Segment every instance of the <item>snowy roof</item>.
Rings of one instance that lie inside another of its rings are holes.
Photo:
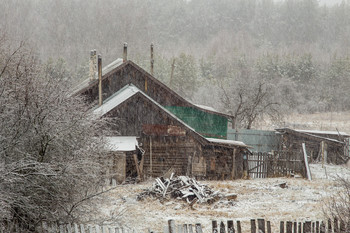
[[[121,89],[113,95],[107,99],[106,100],[101,106],[94,110],[94,114],[96,114],[100,116],[102,116],[110,111],[114,108],[128,99],[134,95],[139,92],[141,92],[136,86],[132,85],[127,85]]]
[[[201,105],[197,104],[193,104],[196,106],[205,110],[211,111],[214,112],[219,112],[217,110],[209,106]]]
[[[116,136],[114,137],[106,137],[106,146],[109,151],[135,151],[137,146],[138,146],[137,137],[133,136]]]
[[[332,131],[327,131],[311,130],[295,130],[295,131],[304,133],[317,134],[321,134],[334,135],[349,136],[348,134],[344,132]]]
[[[240,141],[228,140],[223,139],[209,138],[205,138],[209,141],[214,143],[225,144],[236,146],[245,147],[249,147],[246,144]]]

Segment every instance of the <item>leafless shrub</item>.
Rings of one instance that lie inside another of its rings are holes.
[[[337,220],[341,223],[342,233],[345,229],[345,233],[350,231],[350,182],[347,178],[338,177],[335,185],[339,188],[337,192],[329,198],[329,200],[325,203],[324,208],[324,213],[326,218],[334,220],[335,219]]]
[[[0,187],[0,220],[13,221],[14,219],[26,228],[34,231],[35,227],[43,220],[50,221],[73,221],[77,216],[77,207],[98,193],[99,183],[104,180],[102,175],[103,161],[102,157],[103,145],[103,139],[100,139],[102,122],[92,116],[88,108],[80,97],[70,95],[69,77],[64,76],[62,72],[50,72],[37,61],[34,55],[22,42],[15,50],[6,45],[6,40],[2,39],[0,45]]]

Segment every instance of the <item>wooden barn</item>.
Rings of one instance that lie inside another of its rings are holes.
[[[333,131],[300,130],[296,130],[288,128],[275,129],[281,136],[281,150],[293,152],[297,153],[301,153],[302,149],[302,143],[305,143],[306,148],[308,155],[312,161],[323,161],[328,163],[339,164],[343,164],[347,162],[349,158],[349,141],[350,135],[343,132]]]
[[[125,136],[133,136],[138,138],[138,143],[144,151],[141,156],[126,156],[125,165],[125,171],[131,171],[126,176],[152,177],[161,176],[173,172],[178,175],[185,175],[208,179],[230,179],[241,178],[243,174],[243,155],[250,152],[244,143],[230,140],[210,138],[206,138],[200,134],[194,129],[133,84],[128,84],[105,100],[103,104],[94,110],[97,117],[109,117],[115,120],[113,128],[117,134]]]

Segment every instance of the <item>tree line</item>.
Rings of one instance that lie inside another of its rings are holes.
[[[183,96],[199,103],[214,106],[237,117],[237,127],[251,128],[252,122],[267,114],[274,118],[289,112],[344,111],[349,110],[347,90],[350,83],[349,72],[350,24],[350,5],[347,0],[333,6],[320,5],[317,0],[287,0],[283,1],[263,0],[225,0],[221,1],[183,0],[166,1],[160,0],[134,0],[126,1],[118,0],[92,1],[72,0],[24,1],[16,0],[1,0],[0,5],[2,10],[0,29],[14,41],[25,40],[33,46],[43,62],[52,59],[62,58],[66,66],[71,71],[73,79],[80,79],[87,75],[88,54],[91,49],[95,48],[103,55],[104,65],[121,56],[123,43],[129,42],[129,57],[149,71],[149,46],[153,41],[157,56],[155,60],[155,77],[170,85]],[[171,79],[171,68],[175,58],[174,74]]]

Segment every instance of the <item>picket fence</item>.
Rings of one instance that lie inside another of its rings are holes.
[[[302,222],[294,221],[280,221],[279,229],[272,229],[271,222],[264,219],[250,219],[250,231],[242,231],[242,226],[241,221],[237,220],[235,224],[233,220],[228,220],[227,223],[221,221],[218,225],[218,221],[214,220],[212,222],[212,233],[275,233],[279,232],[280,233],[349,233],[349,227],[347,230],[345,223],[336,219],[332,220],[322,221],[306,221]],[[165,227],[164,233],[203,233],[202,226],[198,223],[194,225],[190,224],[176,225],[174,220],[168,220],[168,231]]]
[[[273,229],[271,222],[264,219],[251,219],[250,221],[230,220],[226,222],[213,220],[211,224],[212,227],[210,233],[279,233],[348,233],[350,232],[345,223],[336,219],[324,221],[306,221],[302,222],[294,221],[280,221],[279,229]],[[43,222],[41,226],[34,232],[41,233],[136,233],[140,232],[128,227],[115,226],[107,225],[85,224],[64,224],[50,223]],[[186,224],[176,225],[175,221],[171,219],[163,229],[163,233],[203,233],[202,225],[200,223],[192,224]],[[1,233],[21,233],[30,232],[24,230],[15,224],[4,224],[0,230]],[[243,224],[247,224],[247,222],[250,222],[249,226],[242,227]],[[155,233],[150,228],[147,233]],[[209,233],[207,229],[204,233]],[[148,226],[146,222],[144,226]]]

